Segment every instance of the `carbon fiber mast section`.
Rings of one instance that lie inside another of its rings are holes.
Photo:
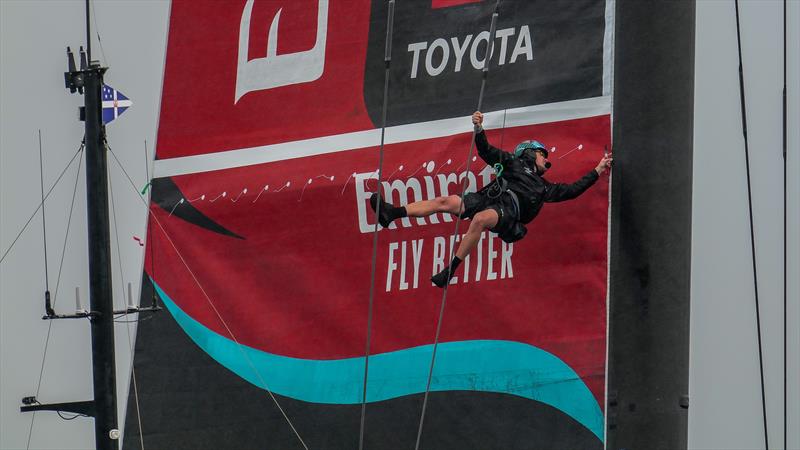
[[[615,170],[612,188],[609,381],[607,433],[607,448],[686,449],[687,443],[691,229],[695,3],[691,2],[668,2],[617,0],[614,105]]]

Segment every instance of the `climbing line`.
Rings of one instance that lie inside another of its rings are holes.
[[[448,289],[450,282],[450,273],[455,243],[461,218],[461,212],[464,207],[464,197],[469,178],[465,176],[461,183],[459,212],[456,216],[453,234],[450,241],[449,258],[446,262],[448,273],[443,291],[440,309],[437,323],[433,348],[426,385],[416,440],[415,450],[419,450],[429,395],[431,382],[446,303]],[[500,0],[497,0],[491,19],[490,29],[483,69],[481,85],[477,107],[477,111],[481,110],[490,63],[493,52],[497,18],[499,14],[499,6]],[[475,136],[479,130],[477,124],[473,129],[469,152],[466,164],[465,173],[469,173],[475,145]]]
[[[52,308],[55,308],[58,298],[61,277],[68,238],[71,225],[72,214],[73,214],[76,195],[82,166],[83,158],[79,158],[79,164],[74,185],[69,215],[63,244],[62,251],[53,299]],[[48,329],[46,337],[37,385],[35,397],[38,397],[42,382],[44,369],[52,330],[53,319],[48,322]],[[37,411],[33,411],[29,428],[26,449],[30,448],[31,437]],[[79,155],[81,155],[84,148],[82,143],[79,150],[73,157],[67,167],[71,165],[73,160]],[[54,184],[50,191],[55,187],[65,172],[66,167]],[[25,228],[20,232],[20,236]],[[44,202],[39,205],[42,207]],[[49,193],[44,197],[46,199]]]
[[[260,387],[265,390],[284,418],[294,434],[302,445],[304,449],[308,450],[308,447],[271,390],[270,390],[261,373],[256,367],[227,323],[224,319],[214,303],[185,259],[182,254],[174,243],[166,229],[152,210],[119,160],[109,146],[108,148],[109,152],[127,178],[132,188],[137,193],[137,197],[142,201],[149,215],[160,229],[166,239],[200,291],[216,316],[242,355],[244,359],[258,378],[260,382]]]
[[[758,344],[758,354],[760,373],[760,381],[765,448],[769,449],[765,391],[765,386],[763,360],[762,339],[759,302],[757,268],[755,243],[753,210],[749,155],[746,114],[745,92],[742,57],[740,22],[739,9],[739,0],[735,0],[736,23],[737,41],[738,47],[740,94],[742,129],[744,140],[744,145],[746,168],[748,199],[751,250],[754,287],[755,307]]]
[[[364,369],[359,436],[359,450],[363,450],[365,428],[365,424],[369,362],[375,290],[375,281],[376,277],[379,222],[377,218],[380,217],[381,201],[377,201],[376,209],[376,219],[373,231],[372,253],[370,282],[365,350]],[[387,8],[387,28],[385,42],[384,66],[385,64],[381,130],[377,176],[377,190],[379,194],[382,186],[385,137],[387,119],[389,79],[391,62],[391,45],[393,30],[395,0],[389,0]]]

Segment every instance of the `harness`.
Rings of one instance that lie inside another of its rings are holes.
[[[509,194],[513,204],[515,216],[518,221],[520,218],[520,206],[519,199],[516,193],[507,188],[508,182],[502,175],[504,168],[500,162],[493,165],[496,175],[495,179],[487,191],[487,197],[494,199],[498,199],[504,194]]]

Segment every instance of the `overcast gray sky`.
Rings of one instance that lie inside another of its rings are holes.
[[[747,201],[746,173],[741,122],[734,2],[700,0],[697,9],[694,144],[692,283],[689,439],[692,448],[746,449],[763,448],[764,442],[760,390],[754,296]],[[781,132],[782,48],[782,1],[745,2],[740,5],[742,40],[758,267],[770,448],[783,448],[783,420],[782,236],[783,232]],[[800,449],[800,372],[797,367],[800,348],[798,290],[798,223],[800,159],[798,155],[798,71],[800,2],[790,1],[789,81],[791,146],[789,174],[790,190],[790,326],[790,449]]]
[[[45,190],[51,185],[79,147],[84,125],[76,119],[82,99],[64,89],[63,73],[66,69],[66,45],[76,48],[85,43],[84,2],[61,0],[39,1],[1,1],[0,5],[2,56],[0,123],[0,251],[5,252],[41,200],[37,129],[42,128]],[[163,1],[95,1],[93,29],[99,31],[102,46],[94,39],[93,58],[110,67],[104,81],[133,99],[133,107],[107,127],[111,148],[137,184],[145,184],[145,139],[152,157],[163,67],[169,2]],[[45,281],[41,214],[36,216],[0,267],[0,449],[26,448],[31,415],[19,413],[20,397],[36,393],[49,322],[42,321]],[[81,172],[60,284],[56,292],[59,268],[78,165],[73,164],[46,203],[49,281],[58,312],[67,313],[75,310],[75,290],[78,286],[85,306],[88,302],[85,172]],[[89,328],[87,321],[53,321],[39,397],[43,403],[91,399],[91,374]],[[127,282],[132,282],[135,297],[141,277],[142,251],[132,236],[143,237],[147,212],[113,158],[109,157],[124,275],[121,281],[113,228],[112,235],[115,304],[121,308]],[[91,448],[95,444],[92,419],[62,420],[54,413],[37,413],[30,446],[38,449]],[[130,351],[126,324],[116,325],[119,407],[123,412],[128,389]]]

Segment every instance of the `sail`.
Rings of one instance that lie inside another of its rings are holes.
[[[411,448],[420,429],[422,448],[603,448],[606,373],[609,179],[606,173],[578,199],[545,205],[523,240],[508,244],[487,230],[449,285],[446,299],[429,277],[444,268],[469,224],[442,212],[425,218],[403,218],[378,232],[373,265],[374,216],[367,199],[379,188],[394,205],[459,194],[464,179],[469,193],[492,183],[493,171],[473,150],[471,120],[483,84],[484,129],[491,145],[510,151],[522,140],[538,139],[550,150],[549,181],[571,183],[592,170],[610,145],[613,18],[607,1],[501,1],[488,73],[483,77],[495,1],[452,0],[398,1],[394,8],[388,90],[385,98],[387,2],[383,1],[176,1],[172,4],[143,280],[142,305],[156,299],[168,311],[139,324],[135,361],[143,440],[159,448],[357,448],[364,404],[364,438],[367,448]],[[139,424],[130,401],[124,446],[139,447]]]

